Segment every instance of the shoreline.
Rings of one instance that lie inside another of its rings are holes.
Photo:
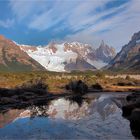
[[[35,93],[31,92],[24,92],[23,94],[15,93],[13,95],[13,92],[10,96],[5,94],[5,97],[0,91],[0,113],[7,111],[11,109],[20,109],[27,108],[27,107],[35,105],[36,106],[45,105],[49,104],[49,102],[55,99],[61,98],[64,97],[64,98],[69,97],[80,97],[85,98],[83,97],[89,94],[100,94],[104,93],[108,94],[112,93],[117,95],[117,93],[125,93],[127,95],[133,92],[131,91],[116,91],[118,92],[104,90],[100,90],[96,91],[90,90],[90,91],[84,94],[78,94],[70,92],[61,92],[61,94],[59,93],[51,92],[40,94]]]

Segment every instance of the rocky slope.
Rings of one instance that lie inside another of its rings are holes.
[[[29,56],[26,52],[22,51],[19,46],[18,46],[12,41],[7,39],[3,36],[1,34],[0,39],[0,70],[3,71],[21,71],[38,70],[44,70],[44,67],[40,65],[40,64],[30,57]]]
[[[87,44],[83,44],[78,42],[66,43],[68,42],[60,44],[55,43],[51,43],[46,46],[42,47],[35,47],[24,45],[20,45],[21,50],[25,51],[31,57],[37,61],[48,70],[53,71],[62,71],[81,70],[92,70],[99,69],[104,66],[107,65],[110,60],[115,56],[115,52],[108,46],[104,44],[101,44],[100,48],[95,50],[93,47]]]
[[[139,70],[140,68],[140,31],[136,33],[132,36],[132,37],[128,44],[124,45],[122,48],[122,49],[116,56],[109,64],[107,67],[108,69],[115,70]]]

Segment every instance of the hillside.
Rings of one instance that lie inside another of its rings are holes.
[[[0,70],[3,71],[22,71],[39,70],[44,70],[43,66],[42,66],[28,55],[27,53],[21,50],[19,46],[18,46],[12,41],[7,39],[3,36],[0,36]]]

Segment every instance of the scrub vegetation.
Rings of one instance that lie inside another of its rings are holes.
[[[44,84],[48,86],[48,91],[51,92],[58,93],[65,92],[66,90],[65,86],[72,82],[80,80],[86,84],[89,88],[90,89],[102,89],[103,91],[106,90],[126,91],[130,88],[131,90],[138,89],[140,88],[140,79],[137,79],[131,78],[131,74],[128,74],[124,77],[115,77],[116,75],[115,73],[110,73],[98,71],[96,72],[90,71],[82,72],[74,71],[70,73],[65,73],[49,72],[42,71],[38,72],[8,72],[1,72],[0,75],[0,88],[8,88],[12,89],[20,87],[24,85],[28,85],[30,86],[35,84],[35,82],[37,83],[41,81]],[[114,77],[113,79],[112,76],[114,76]]]

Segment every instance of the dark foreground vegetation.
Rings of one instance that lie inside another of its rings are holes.
[[[0,91],[0,112],[2,111],[6,111],[12,108],[18,108],[18,109],[27,107],[31,105],[41,105],[47,103],[47,99],[51,96],[50,95],[48,92],[48,86],[44,84],[42,80],[41,79],[37,79],[39,80],[30,81],[26,83],[21,86],[11,89],[1,88]]]
[[[66,90],[69,90],[76,94],[76,93],[80,94],[84,94],[88,92],[88,86],[81,80],[77,80],[79,81],[72,81],[68,84],[66,86]]]
[[[45,84],[44,80],[39,78],[40,79],[31,80],[23,84],[12,89],[6,88],[1,88],[0,91],[0,111],[13,108],[23,108],[27,107],[31,105],[43,105],[47,103],[49,101],[55,98],[62,96],[69,95],[73,95],[72,98],[74,100],[79,100],[81,96],[85,94],[90,91],[89,87],[81,80],[75,81],[71,81],[69,84],[65,85],[66,91],[68,92],[61,94],[51,94],[53,93],[49,92],[49,88],[47,84]],[[95,89],[99,88],[100,86],[95,85]],[[93,90],[93,87],[92,88]]]

